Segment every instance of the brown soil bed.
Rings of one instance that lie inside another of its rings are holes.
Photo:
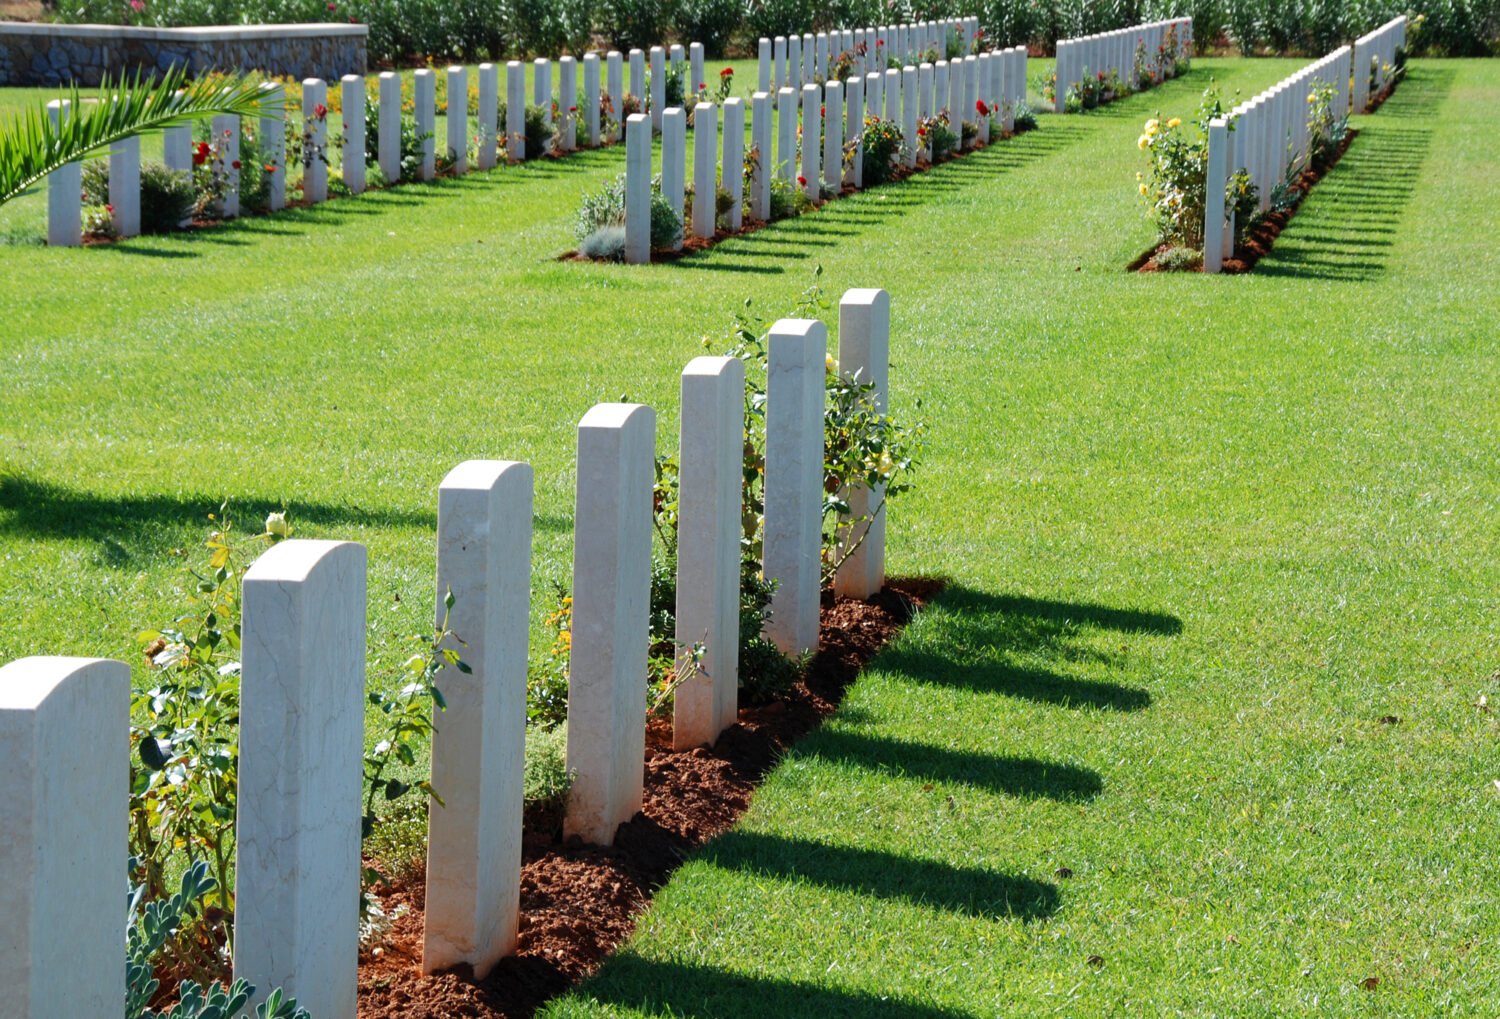
[[[825,603],[821,616],[820,648],[802,680],[783,698],[764,705],[740,708],[739,719],[713,746],[673,752],[668,724],[654,720],[648,728],[643,811],[619,829],[614,845],[605,849],[561,842],[557,817],[527,817],[521,885],[521,926],[517,951],[478,982],[466,969],[425,977],[420,973],[424,885],[420,873],[380,895],[387,912],[406,906],[380,947],[360,958],[359,1015],[364,1019],[518,1019],[531,1016],[541,1004],[587,977],[631,934],[637,917],[690,851],[730,828],[748,807],[755,788],[785,750],[834,710],[857,673],[943,585],[938,580],[893,580],[870,602],[847,600]]]
[[[1318,168],[1304,171],[1293,185],[1294,203],[1288,210],[1269,213],[1261,219],[1239,244],[1232,256],[1223,260],[1220,272],[1226,274],[1241,274],[1251,272],[1258,261],[1270,251],[1276,239],[1293,217],[1313,186],[1339,162],[1358,132],[1350,128],[1339,147],[1328,161]],[[1139,256],[1127,266],[1127,271],[1144,273],[1167,272],[1157,262],[1158,257],[1170,249],[1171,245],[1161,244]]]

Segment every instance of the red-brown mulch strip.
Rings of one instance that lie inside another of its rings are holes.
[[[1252,271],[1256,263],[1270,251],[1276,239],[1293,217],[1314,185],[1320,180],[1342,159],[1358,132],[1351,128],[1330,159],[1319,168],[1304,171],[1294,183],[1295,203],[1285,211],[1267,213],[1246,236],[1232,256],[1223,260],[1221,270],[1222,274],[1243,274]],[[1139,256],[1127,266],[1127,271],[1145,273],[1166,272],[1157,262],[1157,257],[1171,249],[1171,245],[1161,244]]]
[[[466,969],[425,977],[421,973],[423,878],[419,874],[380,896],[387,912],[406,906],[378,950],[360,958],[359,1009],[360,1019],[524,1019],[545,1002],[591,974],[632,933],[636,918],[689,852],[730,828],[748,807],[754,790],[782,752],[834,710],[857,673],[943,585],[940,581],[919,578],[892,581],[870,602],[841,600],[822,607],[820,645],[804,676],[784,698],[762,706],[741,708],[738,722],[711,747],[672,751],[669,726],[656,720],[648,727],[643,811],[620,828],[613,846],[604,848],[564,844],[557,835],[558,819],[528,817],[521,883],[521,928],[517,950],[479,982]]]

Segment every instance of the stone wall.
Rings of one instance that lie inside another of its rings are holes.
[[[365,74],[367,25],[319,24],[157,28],[0,22],[0,86],[98,85],[103,76],[161,71],[184,64],[194,75],[213,70],[257,70],[299,79],[313,77],[336,81],[344,74]]]

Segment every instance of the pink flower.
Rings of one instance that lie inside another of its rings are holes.
[[[330,12],[334,12],[337,8],[337,4],[333,2],[329,2],[327,5],[327,10]]]
[[[132,10],[138,13],[144,9],[145,5],[143,0],[130,0],[129,5]]]

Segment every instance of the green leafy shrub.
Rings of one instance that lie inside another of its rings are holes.
[[[778,176],[772,176],[770,183],[769,217],[772,221],[803,214],[814,208],[814,203],[801,187],[794,183]]]
[[[1012,120],[1014,133],[1018,134],[1038,128],[1035,112],[1031,105],[1023,99],[1016,102]]]
[[[746,24],[751,38],[785,36],[795,33],[800,35],[810,30],[821,10],[820,6],[812,0],[759,0],[747,7]]]
[[[742,0],[678,0],[674,18],[674,26],[679,38],[700,42],[711,60],[717,58],[725,52],[733,34],[739,29],[743,21],[745,5]],[[700,84],[694,81],[693,88]]]
[[[867,117],[864,122],[863,138],[863,182],[866,187],[872,187],[887,182],[892,176],[903,147],[902,133],[898,125],[892,121],[875,117]]]
[[[133,886],[129,893],[126,956],[126,1019],[224,1019],[240,1015],[256,988],[242,979],[236,980],[227,988],[215,983],[205,987],[192,980],[185,980],[178,989],[177,1004],[166,1011],[158,1012],[149,1007],[161,987],[155,973],[158,958],[166,945],[177,940],[201,917],[202,905],[219,887],[208,873],[207,864],[200,862],[186,870],[172,894],[148,901],[144,885]],[[311,1019],[308,1013],[276,988],[255,1010],[255,1019]]]
[[[646,50],[664,40],[669,19],[670,6],[668,0],[598,0],[597,21],[602,32],[614,48],[626,53],[632,48]]]
[[[572,783],[572,776],[566,765],[566,727],[562,725],[547,726],[529,725],[526,734],[524,777],[524,799],[528,808],[563,807]]]
[[[1166,272],[1184,272],[1197,271],[1202,268],[1203,262],[1202,252],[1191,248],[1180,246],[1174,246],[1155,256],[1155,263],[1159,270]]]

